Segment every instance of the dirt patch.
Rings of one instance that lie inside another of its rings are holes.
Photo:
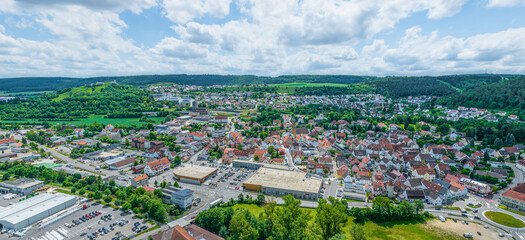
[[[427,224],[432,227],[442,228],[445,231],[451,231],[456,233],[462,236],[464,232],[471,233],[475,239],[486,239],[490,240],[497,239],[512,239],[507,236],[501,238],[498,236],[500,232],[493,227],[489,225],[489,229],[485,229],[482,225],[471,222],[470,221],[468,225],[464,224],[459,220],[456,222],[449,218],[447,218],[446,222],[442,222],[439,220],[433,220],[428,222]],[[483,235],[478,235],[477,232],[479,232]]]

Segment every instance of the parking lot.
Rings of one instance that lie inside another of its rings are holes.
[[[222,189],[227,189],[242,190],[242,183],[253,175],[255,171],[253,170],[235,168],[224,166],[226,167],[220,167],[217,175],[212,178],[205,183],[211,186]]]
[[[131,230],[138,221],[140,224],[139,228],[145,226],[149,229],[154,225],[152,225],[135,217],[132,213],[124,213],[123,211],[111,208],[94,202],[89,201],[83,204],[90,207],[86,209],[80,210],[70,215],[63,218],[58,221],[47,226],[40,230],[38,230],[38,226],[33,226],[21,239],[36,239],[40,238],[53,230],[58,231],[59,228],[66,230],[68,234],[67,239],[99,239],[105,240],[122,239],[126,237],[138,233]],[[91,238],[89,236],[98,231],[97,237]],[[84,221],[81,220],[83,217]],[[74,224],[75,222],[79,224]]]

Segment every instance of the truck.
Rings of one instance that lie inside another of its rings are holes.
[[[470,233],[465,233],[462,235],[466,238],[473,238],[473,235]]]
[[[442,216],[437,217],[443,222],[447,221],[446,220],[446,218]]]
[[[221,203],[222,203],[222,198],[218,198],[220,199],[217,199],[209,204],[210,209],[211,208]]]

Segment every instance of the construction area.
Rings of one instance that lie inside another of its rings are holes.
[[[269,195],[281,196],[290,195],[294,196],[295,198],[316,201],[318,200],[320,191],[322,186],[322,179],[308,176],[306,173],[270,168],[262,167],[256,171],[254,175],[243,183],[243,187],[245,190],[259,192]]]
[[[174,169],[173,172],[175,179],[181,182],[189,183],[193,184],[197,184],[199,185],[203,183],[210,177],[217,174],[218,168],[186,164],[181,166]]]

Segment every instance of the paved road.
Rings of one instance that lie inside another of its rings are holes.
[[[87,170],[90,171],[95,174],[100,175],[107,175],[105,176],[115,175],[119,173],[116,171],[112,171],[104,169],[96,170],[95,167],[89,165],[75,160],[69,157],[64,155],[53,149],[39,144],[37,143],[38,147],[49,153],[56,158],[57,158],[72,165],[73,166],[83,170]]]

